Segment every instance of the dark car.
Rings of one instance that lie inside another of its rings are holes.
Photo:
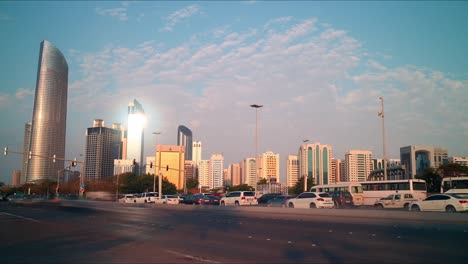
[[[186,198],[187,199],[191,200],[186,202],[189,204],[209,204],[210,202],[210,198],[208,196],[201,194],[196,194]]]
[[[330,197],[331,196],[336,208],[353,207],[354,207],[353,197],[352,196],[350,192],[346,191],[337,191],[330,193]]]
[[[264,194],[260,197],[257,200],[259,205],[260,204],[265,204],[270,200],[282,194],[280,193],[267,193],[269,194]]]
[[[220,205],[220,201],[221,197],[219,196],[211,195],[207,195],[207,196],[209,199],[210,200],[209,204],[212,205]]]
[[[269,200],[266,205],[269,207],[281,207],[286,208],[288,200],[295,197],[294,195],[279,195]]]

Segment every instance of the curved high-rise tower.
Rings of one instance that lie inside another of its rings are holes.
[[[64,169],[64,161],[56,159],[54,163],[51,157],[64,158],[65,154],[66,125],[67,107],[68,79],[68,65],[62,53],[52,44],[45,40],[40,44],[40,49],[36,87],[31,130],[31,134],[29,151],[33,154],[28,164],[26,179],[27,183],[39,180],[48,179],[55,180],[57,176],[58,171]]]
[[[188,160],[192,160],[192,133],[190,129],[182,125],[181,124],[178,128],[178,130],[177,145],[181,146],[185,146],[185,159]]]

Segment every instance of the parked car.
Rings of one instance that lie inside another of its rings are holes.
[[[137,201],[137,197],[133,194],[124,194],[126,195],[122,195],[124,196],[118,200],[119,202],[126,203],[136,203]]]
[[[136,200],[137,203],[155,203],[155,202],[158,197],[158,193],[156,192],[147,192],[139,194]]]
[[[332,208],[334,207],[334,203],[332,199],[329,195],[328,193],[308,192],[304,192],[300,194],[295,198],[289,199],[288,203],[288,207],[291,208]]]
[[[161,204],[179,204],[179,197],[176,195],[162,195],[162,197],[160,200],[159,197],[156,197],[156,202],[154,203]]]
[[[191,194],[188,194],[184,196],[183,200],[180,201],[180,203],[185,204],[193,204],[193,202],[192,197],[195,195]]]
[[[227,193],[225,197],[221,198],[220,203],[220,205],[224,206],[229,205],[241,206],[242,205],[257,205],[258,203],[254,192],[250,191],[235,191],[233,192]]]
[[[334,191],[336,192],[329,193],[334,203],[335,208],[354,207],[353,197],[349,191]]]
[[[191,204],[195,204],[193,205],[200,204],[209,204],[210,202],[210,198],[208,196],[201,194],[196,194],[192,196],[191,197]]]
[[[266,193],[268,194],[264,194],[257,199],[258,204],[267,204],[268,201],[276,197],[281,195],[281,193]]]
[[[374,207],[381,209],[386,208],[403,208],[407,210],[408,210],[410,203],[411,203],[418,200],[414,198],[412,194],[406,193],[408,194],[400,193],[398,194],[392,194],[375,202]]]
[[[269,207],[281,207],[286,208],[288,205],[289,198],[290,200],[296,196],[290,195],[278,195],[273,198],[269,200],[268,201],[266,205]]]
[[[212,205],[220,205],[220,201],[221,197],[213,195],[207,195],[207,196],[210,200],[209,204]]]
[[[453,193],[447,194],[435,194],[430,196],[423,200],[413,201],[409,206],[409,211],[443,211],[451,213],[456,212],[461,212],[468,211],[468,194],[463,194],[461,193],[457,194]]]

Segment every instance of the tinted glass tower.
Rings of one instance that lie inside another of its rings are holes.
[[[182,125],[181,124],[178,128],[178,130],[177,145],[181,146],[185,146],[185,160],[192,160],[192,134],[191,130],[186,127]]]
[[[68,75],[68,66],[66,61],[59,49],[49,42],[45,40],[40,44],[40,49],[36,87],[31,130],[31,137],[29,147],[29,151],[33,154],[27,166],[26,182],[31,182],[39,180],[48,179],[54,180],[57,176],[57,172],[64,169],[64,161],[58,160],[54,161],[50,158],[55,155],[59,158],[65,158],[66,121],[67,111]]]
[[[135,98],[134,101],[130,102],[128,106],[128,119],[127,142],[127,159],[134,160],[141,166],[143,163],[143,158],[144,146],[143,148],[144,140],[144,128],[146,121],[146,116],[142,106]]]

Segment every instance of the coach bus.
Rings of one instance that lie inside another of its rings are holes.
[[[424,180],[416,179],[407,179],[405,180],[398,180],[376,181],[371,181],[359,182],[362,186],[363,193],[364,205],[374,205],[375,201],[388,196],[395,193],[412,194],[414,198],[419,199],[425,199],[427,196],[427,191],[426,184]]]
[[[468,177],[448,177],[442,179],[441,188],[441,193],[468,193]]]
[[[359,206],[363,204],[363,190],[361,184],[358,182],[340,182],[338,183],[332,184],[318,185],[311,187],[310,191],[313,192],[327,192],[342,191],[346,191],[350,192],[351,196],[353,197],[353,201],[355,206]]]

